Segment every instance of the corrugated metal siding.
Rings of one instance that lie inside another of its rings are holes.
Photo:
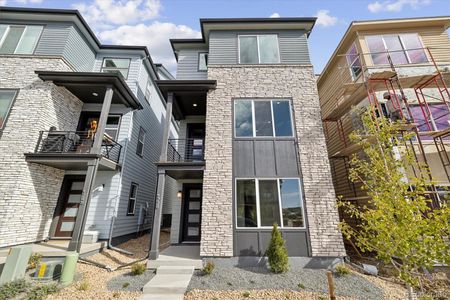
[[[191,49],[184,49],[179,52],[178,56],[177,73],[176,78],[180,80],[207,80],[207,71],[198,71],[198,61],[200,52],[206,52],[206,51]]]
[[[277,34],[279,37],[279,44],[281,64],[311,64],[309,54],[306,35],[304,31],[300,30],[282,30],[278,31],[210,31],[209,50],[209,65],[232,64],[238,64],[238,45],[237,36],[244,34]]]
[[[70,30],[63,54],[64,57],[75,67],[76,71],[85,72],[92,71],[95,60],[95,53],[89,44],[85,39],[82,34],[78,31],[76,27],[72,26]]]
[[[73,24],[67,23],[51,23],[44,26],[42,34],[40,39],[36,47],[35,52],[36,55],[63,55],[66,44]]]

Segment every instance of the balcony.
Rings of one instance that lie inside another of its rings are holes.
[[[93,152],[94,137],[93,133],[86,131],[41,131],[39,137],[38,142],[33,153],[26,153],[25,155],[28,161],[42,164],[66,170],[82,170],[86,168],[88,161],[100,157],[99,170],[115,170],[119,162],[122,146],[107,135],[104,135],[101,145],[100,153]]]

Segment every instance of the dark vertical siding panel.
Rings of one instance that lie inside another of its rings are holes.
[[[256,140],[254,143],[255,153],[255,168],[256,176],[267,177],[271,177],[276,176],[275,154],[274,151],[274,141],[260,141]]]
[[[275,152],[277,173],[278,176],[283,177],[299,176],[298,159],[297,161],[295,141],[291,140],[289,141],[276,141],[274,144],[275,148]]]
[[[233,161],[234,165],[234,173],[236,177],[251,177],[255,176],[254,156],[253,141],[235,141],[233,149],[234,153],[234,157]]]
[[[72,27],[71,23],[51,23],[45,25],[40,39],[36,47],[35,52],[36,55],[63,55],[64,50]]]
[[[204,50],[187,49],[181,50],[178,55],[177,74],[177,79],[184,80],[207,80],[207,72],[203,71],[198,71],[198,61],[200,52],[208,52]]]

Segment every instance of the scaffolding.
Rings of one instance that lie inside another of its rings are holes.
[[[392,61],[392,56],[396,51],[389,51],[373,53],[358,53],[360,74],[350,82],[342,83],[342,87],[335,98],[336,106],[321,117],[325,125],[326,133],[329,137],[328,123],[335,123],[339,138],[344,147],[330,156],[331,159],[344,159],[362,150],[361,146],[349,143],[345,133],[342,119],[352,108],[367,99],[369,108],[376,118],[384,113],[376,93],[383,92],[388,95],[392,106],[399,113],[399,118],[407,121],[397,133],[403,137],[404,146],[407,151],[412,151],[417,163],[421,162],[429,172],[427,172],[431,179],[430,167],[427,160],[427,155],[424,149],[423,141],[432,138],[448,181],[450,182],[450,158],[447,150],[450,134],[450,121],[444,129],[436,124],[436,120],[430,107],[428,99],[433,99],[433,103],[440,103],[445,104],[446,110],[445,115],[441,115],[439,119],[450,114],[450,93],[446,83],[450,78],[449,61],[445,70],[440,68],[432,53],[432,48],[419,48],[407,50],[414,51],[420,50],[425,52],[429,63],[419,65],[430,69],[426,72],[413,72],[409,74],[401,74],[397,69],[408,67],[418,67],[416,63],[397,65]],[[381,66],[366,66],[364,56],[379,54],[386,55],[389,64]],[[411,101],[406,97],[404,89],[411,89],[423,117],[415,119],[410,107]],[[430,191],[433,207],[439,207],[441,202],[439,198],[438,188],[431,186]],[[355,54],[343,54],[347,63],[340,67],[342,71],[349,72],[356,66],[351,65],[346,56]],[[427,94],[425,89],[432,89],[436,91],[437,97]],[[406,132],[413,136],[407,141],[404,137]],[[424,120],[420,124],[420,119]],[[416,176],[416,170],[413,171]]]

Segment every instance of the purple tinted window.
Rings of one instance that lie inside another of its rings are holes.
[[[430,111],[435,123],[438,130],[442,130],[449,127],[450,115],[449,110],[446,104],[428,104]],[[415,122],[416,124],[417,122],[419,131],[429,131],[429,129],[424,116],[420,107],[421,106],[409,106]],[[431,124],[430,122],[430,126],[432,126]],[[425,111],[425,106],[424,109]]]
[[[403,50],[402,45],[400,41],[398,36],[384,36],[385,43],[388,50],[393,63],[396,64],[407,64],[408,62],[405,52]]]
[[[389,63],[387,57],[387,55],[382,36],[368,36],[367,35],[366,40],[372,59],[374,65],[387,64]]]
[[[356,79],[360,74],[362,70],[362,67],[361,62],[359,56],[357,52],[357,49],[355,44],[353,44],[347,53],[346,57],[347,61],[354,79]]]
[[[428,60],[418,35],[416,34],[402,34],[401,37],[404,47],[407,51],[406,51],[409,57],[411,63],[419,63],[428,62]],[[408,50],[408,49],[412,49],[413,50]]]

